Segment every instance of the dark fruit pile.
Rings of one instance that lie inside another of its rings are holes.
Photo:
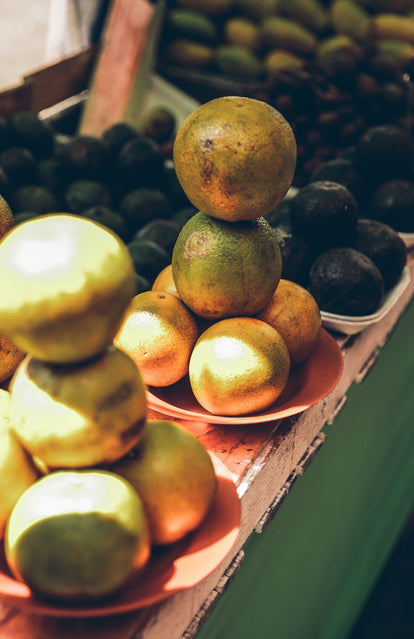
[[[378,309],[385,294],[396,285],[407,262],[407,247],[401,234],[414,232],[414,193],[413,142],[406,130],[394,125],[381,125],[367,129],[344,156],[321,164],[306,185],[302,186],[272,212],[270,218],[279,238],[283,263],[282,277],[296,282],[309,289],[323,311],[344,315],[357,316],[371,314]]]
[[[173,117],[166,109],[156,109],[148,113],[141,132],[124,122],[112,125],[99,137],[76,135],[61,135],[47,122],[34,113],[23,111],[8,119],[0,118],[0,193],[10,205],[17,223],[37,216],[54,212],[67,212],[89,218],[106,226],[118,234],[130,250],[137,272],[137,291],[148,290],[157,274],[171,262],[172,247],[183,224],[195,211],[179,184],[169,157],[168,144],[175,128]]]

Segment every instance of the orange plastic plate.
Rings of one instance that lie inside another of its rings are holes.
[[[287,385],[282,394],[274,404],[264,411],[249,415],[241,416],[228,416],[211,414],[198,403],[193,394],[187,376],[175,384],[167,387],[148,387],[147,392],[148,404],[150,408],[168,416],[182,419],[199,420],[210,423],[237,425],[245,425],[278,420],[302,412],[327,396],[334,388],[340,380],[343,369],[343,355],[335,339],[322,327],[315,349],[309,358],[301,365],[291,370]]]
[[[14,579],[10,574],[3,551],[0,558],[0,595],[11,605],[33,613],[50,616],[69,617],[95,617],[123,613],[148,606],[161,601],[183,590],[193,587],[209,575],[228,555],[239,534],[241,517],[241,504],[231,475],[226,466],[210,452],[218,481],[218,487],[214,503],[207,517],[199,528],[182,541],[165,548],[154,549],[149,565],[143,574],[131,580],[123,592],[103,602],[85,606],[54,604],[35,597],[26,585]]]

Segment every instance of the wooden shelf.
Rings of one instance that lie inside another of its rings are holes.
[[[297,477],[303,473],[323,444],[325,436],[321,431],[325,424],[332,424],[345,403],[349,386],[362,380],[380,354],[380,350],[396,326],[400,316],[409,303],[414,293],[414,254],[410,253],[408,264],[411,274],[411,281],[395,306],[382,321],[354,336],[335,335],[344,355],[344,370],[339,384],[325,399],[299,415],[279,421],[239,428],[213,425],[205,422],[183,422],[198,438],[224,462],[232,474],[242,503],[242,523],[240,535],[230,554],[214,572],[194,588],[182,592],[159,604],[129,614],[95,619],[57,619],[25,614],[0,602],[0,639],[68,639],[75,636],[79,639],[133,639],[139,636],[148,639],[159,639],[164,636],[170,639],[189,639],[197,634],[198,629],[232,579],[243,561],[243,546],[253,531],[261,532],[273,518]],[[151,413],[151,417],[157,417],[157,413]]]

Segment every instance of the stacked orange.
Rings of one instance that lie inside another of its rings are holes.
[[[194,111],[185,121],[177,133],[173,151],[175,170],[182,187],[192,204],[200,210],[183,227],[174,246],[171,266],[158,276],[150,293],[137,295],[114,342],[135,358],[148,384],[161,386],[173,383],[168,375],[154,383],[145,368],[159,356],[139,327],[149,316],[143,302],[164,295],[163,307],[173,303],[168,297],[174,297],[183,314],[190,310],[201,331],[198,340],[180,324],[178,319],[155,332],[160,351],[166,352],[161,337],[186,357],[187,365],[176,366],[174,357],[169,358],[170,366],[176,373],[175,382],[188,373],[192,390],[199,403],[211,413],[225,415],[249,414],[266,408],[276,401],[287,384],[291,367],[309,356],[320,330],[320,314],[313,297],[292,283],[289,295],[274,295],[286,286],[281,278],[282,264],[280,248],[275,234],[265,216],[280,203],[292,184],[296,161],[296,142],[290,126],[278,111],[266,103],[250,98],[228,96],[209,101]],[[295,306],[299,329],[294,336],[288,336],[286,328],[291,332]],[[304,313],[310,325],[303,334],[299,320]],[[269,307],[290,307],[290,314],[271,311]],[[296,288],[297,302],[293,300],[292,286]],[[307,348],[299,348],[297,342],[306,343]]]
[[[12,573],[41,597],[68,602],[88,602],[117,593],[133,575],[141,574],[150,559],[152,546],[177,541],[202,523],[215,496],[216,478],[212,462],[204,446],[188,431],[174,422],[147,420],[146,386],[133,358],[112,343],[135,291],[135,272],[128,249],[119,237],[104,227],[85,218],[61,213],[36,218],[9,229],[0,241],[0,270],[9,280],[0,297],[0,331],[26,354],[10,380],[9,390],[0,391],[0,538],[4,537],[5,554]]]

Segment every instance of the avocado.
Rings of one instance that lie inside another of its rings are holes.
[[[123,198],[120,205],[119,210],[126,222],[131,233],[134,234],[145,224],[151,220],[157,218],[169,218],[171,214],[171,208],[169,202],[164,193],[157,189],[152,189],[143,187],[132,191]]]
[[[413,142],[404,127],[394,124],[387,124],[370,127],[365,131],[355,145],[354,165],[356,170],[362,178],[372,185],[377,186],[394,178],[409,179],[412,173],[413,151]]]
[[[376,220],[364,219],[359,219],[357,227],[357,236],[355,248],[370,258],[381,272],[384,282],[384,290],[387,291],[396,285],[407,262],[407,251],[405,243],[398,233],[388,225]]]
[[[369,191],[365,183],[358,172],[357,172],[351,159],[344,157],[338,157],[326,161],[317,167],[310,176],[309,182],[326,181],[332,181],[343,185],[352,193],[358,204],[359,209],[366,205],[369,195]]]
[[[96,205],[82,211],[82,216],[98,223],[108,228],[118,235],[124,242],[128,242],[130,239],[130,234],[124,219],[119,213],[104,205]]]
[[[0,115],[0,153],[7,148],[12,145],[11,133],[9,125],[9,121],[4,117]]]
[[[378,268],[370,258],[354,248],[342,247],[328,250],[316,258],[311,267],[310,272],[308,289],[315,299],[321,311],[350,316],[362,316],[374,313],[379,307],[383,298],[384,290],[384,283],[382,275]]]
[[[143,276],[138,274],[139,273],[135,273],[136,285],[136,295],[140,294],[140,293],[148,291],[151,289],[151,285],[149,281],[144,277]]]
[[[292,233],[277,227],[275,230],[277,236],[282,257],[282,273],[281,277],[299,284],[305,288],[309,286],[309,273],[313,260],[311,251],[307,243],[301,238]]]
[[[135,239],[127,245],[127,246],[134,264],[136,273],[148,280],[151,286],[159,272],[171,263],[171,259],[167,251],[155,242],[144,239]]]
[[[28,220],[31,219],[38,217],[39,215],[37,212],[33,211],[22,211],[14,215],[14,219],[15,225],[19,224]]]
[[[67,183],[64,169],[61,162],[54,156],[37,161],[37,165],[38,179],[40,184],[59,197],[63,196],[64,189]]]
[[[15,145],[29,149],[37,159],[41,159],[49,157],[53,154],[54,146],[54,134],[51,127],[34,112],[22,110],[15,113],[9,120],[9,124]]]
[[[186,206],[175,211],[171,217],[171,220],[175,222],[182,228],[187,221],[194,215],[199,211],[191,205],[190,206]]]
[[[373,191],[366,210],[366,216],[372,219],[378,220],[383,222],[399,232],[410,233],[414,233],[414,183],[406,180],[395,179],[386,182],[379,186]]]
[[[64,195],[64,201],[69,213],[79,214],[91,207],[99,205],[102,206],[110,206],[110,193],[108,188],[103,184],[99,182],[91,180],[76,180],[68,185]]]
[[[352,193],[344,186],[338,183],[329,181],[315,181],[300,188],[295,196],[290,200],[290,216],[293,232],[304,239],[310,247],[313,254],[315,256],[329,249],[344,246],[353,246],[355,242],[358,213],[358,205]]]
[[[68,180],[72,181],[79,180],[88,180],[106,182],[108,176],[109,164],[108,151],[102,139],[94,136],[80,135],[72,138],[65,143],[58,145],[56,149],[55,155],[62,164],[67,175]]]
[[[181,208],[192,206],[177,177],[174,166],[169,163],[167,163],[162,174],[159,184],[160,189],[167,197],[173,210],[177,210]]]
[[[8,148],[0,153],[0,167],[3,171],[6,177],[9,188],[14,189],[25,184],[33,184],[38,182],[38,174],[36,161],[31,151],[26,148],[15,146]]]
[[[152,139],[145,137],[138,136],[129,140],[122,146],[115,164],[115,170],[116,176],[125,191],[139,188],[140,187],[154,187],[158,185],[164,166],[164,158],[162,154],[160,146]]]
[[[169,108],[159,105],[157,105],[149,110],[145,115],[143,122],[143,131],[146,136],[154,140],[159,144],[162,144],[171,139],[176,127],[176,119],[174,114]]]
[[[181,228],[177,223],[171,220],[164,219],[154,219],[148,222],[135,234],[133,239],[143,239],[155,242],[169,253],[171,254]]]
[[[58,201],[53,192],[41,185],[24,185],[15,190],[12,194],[12,204],[13,212],[18,213],[22,211],[32,211],[38,214],[42,214],[54,212],[58,212],[61,208]]]
[[[105,129],[101,137],[102,142],[105,144],[110,158],[115,158],[118,154],[125,143],[141,134],[131,125],[125,122],[116,122]]]

